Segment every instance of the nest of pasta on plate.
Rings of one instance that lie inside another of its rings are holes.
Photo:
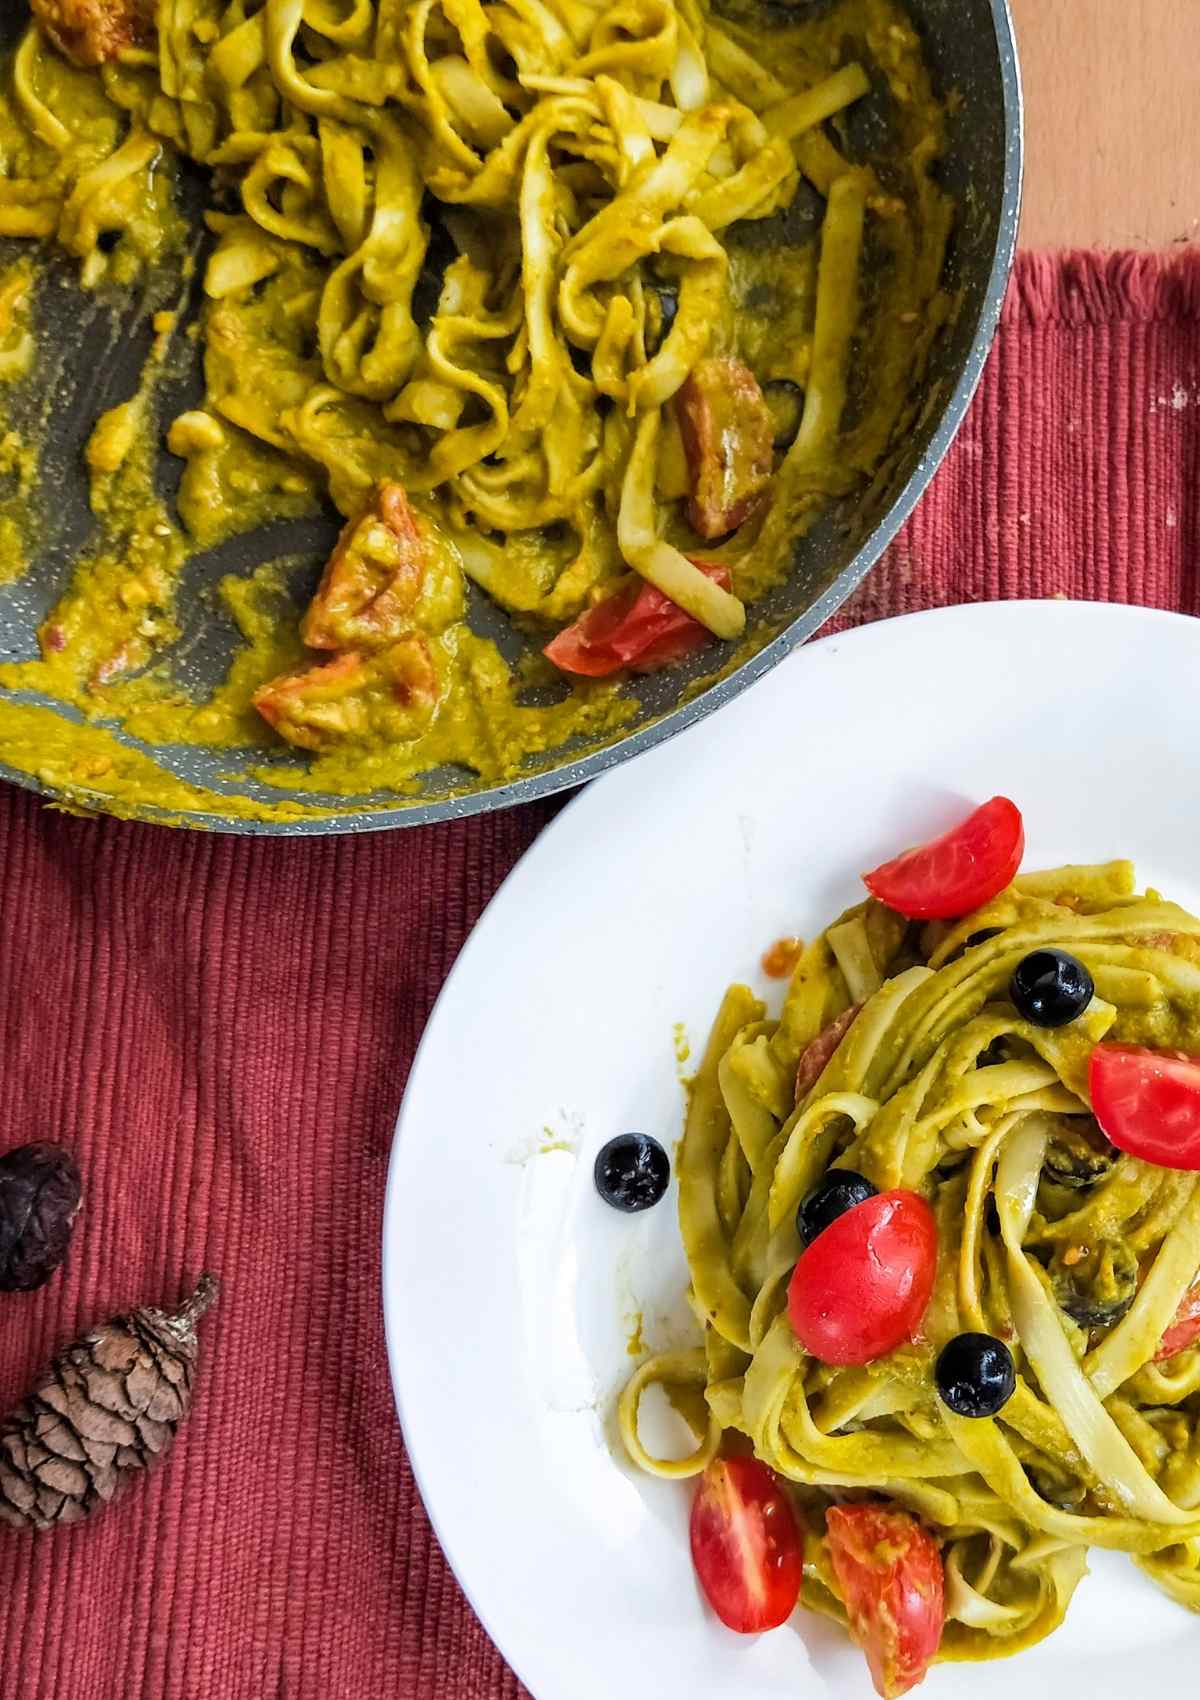
[[[1200,1608],[1200,949],[1200,920],[1153,891],[1138,894],[1128,862],[1016,875],[1023,839],[1017,812],[999,798],[943,843],[900,858],[866,880],[874,893],[802,949],[777,1018],[743,985],[726,993],[694,1082],[678,1166],[680,1223],[703,1344],[649,1358],[630,1381],[619,1410],[625,1447],[640,1466],[659,1475],[702,1477],[691,1520],[696,1569],[717,1612],[736,1629],[772,1627],[800,1602],[849,1623],[885,1696],[911,1688],[933,1659],[994,1658],[1037,1642],[1061,1623],[1092,1546],[1124,1551],[1180,1604]],[[638,1430],[641,1395],[658,1383],[694,1426],[697,1451],[679,1461],[650,1456]]]

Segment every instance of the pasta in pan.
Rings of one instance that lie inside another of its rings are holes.
[[[726,993],[694,1083],[678,1167],[680,1224],[704,1346],[647,1359],[621,1397],[620,1428],[631,1459],[655,1475],[695,1476],[721,1453],[747,1448],[792,1488],[806,1534],[802,1602],[861,1628],[825,1529],[829,1507],[881,1501],[912,1514],[940,1548],[946,1624],[929,1648],[945,1659],[996,1658],[1038,1641],[1061,1622],[1092,1546],[1126,1552],[1180,1604],[1200,1607],[1200,1306],[1200,1201],[1194,1152],[1151,1162],[1109,1144],[1093,1116],[1097,1053],[1139,1066],[1200,1049],[1200,920],[1153,892],[1137,896],[1129,863],[1028,874],[959,922],[911,924],[872,898],[829,927],[800,955],[778,1020],[742,985]],[[936,1228],[937,1262],[927,1309],[912,1342],[855,1365],[823,1362],[798,1338],[795,1292],[816,1246],[799,1238],[797,1207],[838,1177],[862,1182],[861,1193],[925,1199]],[[959,1414],[940,1353],[957,1338],[1002,1342],[1016,1369],[1003,1401]],[[1053,1027],[1027,1017],[1011,1002],[1022,964],[1045,952],[1086,969],[1081,1014]],[[640,1398],[652,1384],[665,1386],[695,1426],[698,1450],[678,1462],[650,1456],[638,1432]]]
[[[179,246],[168,166],[180,156],[205,168],[211,250],[203,260],[205,401],[169,426],[168,446],[186,462],[178,509],[194,546],[326,493],[353,524],[397,486],[415,513],[424,570],[463,575],[544,638],[625,596],[641,583],[653,594],[650,640],[598,644],[593,624],[546,652],[572,678],[664,664],[710,636],[738,639],[748,604],[789,571],[795,537],[833,498],[866,486],[897,441],[931,342],[952,309],[941,278],[953,208],[934,180],[946,130],[915,33],[895,0],[840,0],[813,13],[738,0],[724,16],[688,0],[33,0],[33,22],[14,57],[0,152],[0,236],[51,238],[79,260],[88,286],[129,280]],[[345,731],[331,705],[355,669],[339,648],[334,669],[258,704],[276,728],[309,748],[327,751]],[[448,632],[409,615],[385,634],[425,645],[436,717],[464,684]],[[849,146],[843,120],[865,99],[885,115],[887,143],[869,159]],[[421,716],[387,720],[385,742],[423,736]],[[298,715],[310,683],[323,708],[302,727]],[[96,453],[106,470],[122,461],[111,434]],[[348,737],[376,724],[360,700]]]

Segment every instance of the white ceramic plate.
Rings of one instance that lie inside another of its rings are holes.
[[[1194,909],[1200,904],[1200,621],[1130,608],[1042,602],[954,608],[877,624],[805,648],[712,720],[596,782],[534,845],[479,923],[437,1004],[409,1083],[392,1160],[385,1228],[385,1305],[393,1380],[409,1450],[438,1535],[476,1611],[537,1700],[800,1700],[871,1695],[863,1660],[839,1632],[803,1611],[777,1633],[745,1639],[723,1629],[698,1598],[687,1549],[688,1487],[636,1477],[613,1445],[613,1398],[634,1363],[626,1348],[639,1313],[651,1347],[680,1339],[684,1269],[671,1198],[642,1217],[619,1216],[596,1198],[590,1171],[598,1147],[617,1131],[652,1131],[670,1147],[682,1128],[675,1023],[698,1048],[727,982],[760,979],[759,955],[780,934],[810,934],[858,896],[857,872],[947,826],[970,805],[1000,791],[1020,802],[1028,828],[1026,867],[1133,855],[1142,876]],[[1182,1695],[1193,1687],[1200,1627],[1121,1558],[1096,1555],[1064,1628],[1040,1648],[998,1664],[937,1667],[922,1691],[934,1700]]]

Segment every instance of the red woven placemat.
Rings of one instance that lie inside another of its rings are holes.
[[[0,787],[0,1076],[5,1098],[0,1147],[52,1136],[78,1148],[88,1194],[67,1270],[39,1294],[0,1302],[0,1402],[13,1403],[57,1344],[131,1302],[175,1300],[203,1267],[223,1277],[223,1301],[205,1323],[196,1408],[164,1470],[97,1522],[35,1538],[0,1530],[0,1693],[10,1700],[488,1700],[519,1690],[451,1579],[416,1497],[392,1408],[379,1309],[380,1223],[389,1141],[407,1067],[434,996],[483,903],[550,814],[551,806],[414,832],[315,842],[242,841],[63,816]],[[994,356],[967,426],[912,524],[841,618],[857,622],[934,604],[1047,594],[1134,601],[1195,612],[1200,442],[1200,258],[1022,259]]]

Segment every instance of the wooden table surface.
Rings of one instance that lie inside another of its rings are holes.
[[[1021,241],[1029,247],[1083,246],[1161,248],[1200,236],[1200,0],[1012,0],[1023,68],[1027,111],[1027,175]]]

